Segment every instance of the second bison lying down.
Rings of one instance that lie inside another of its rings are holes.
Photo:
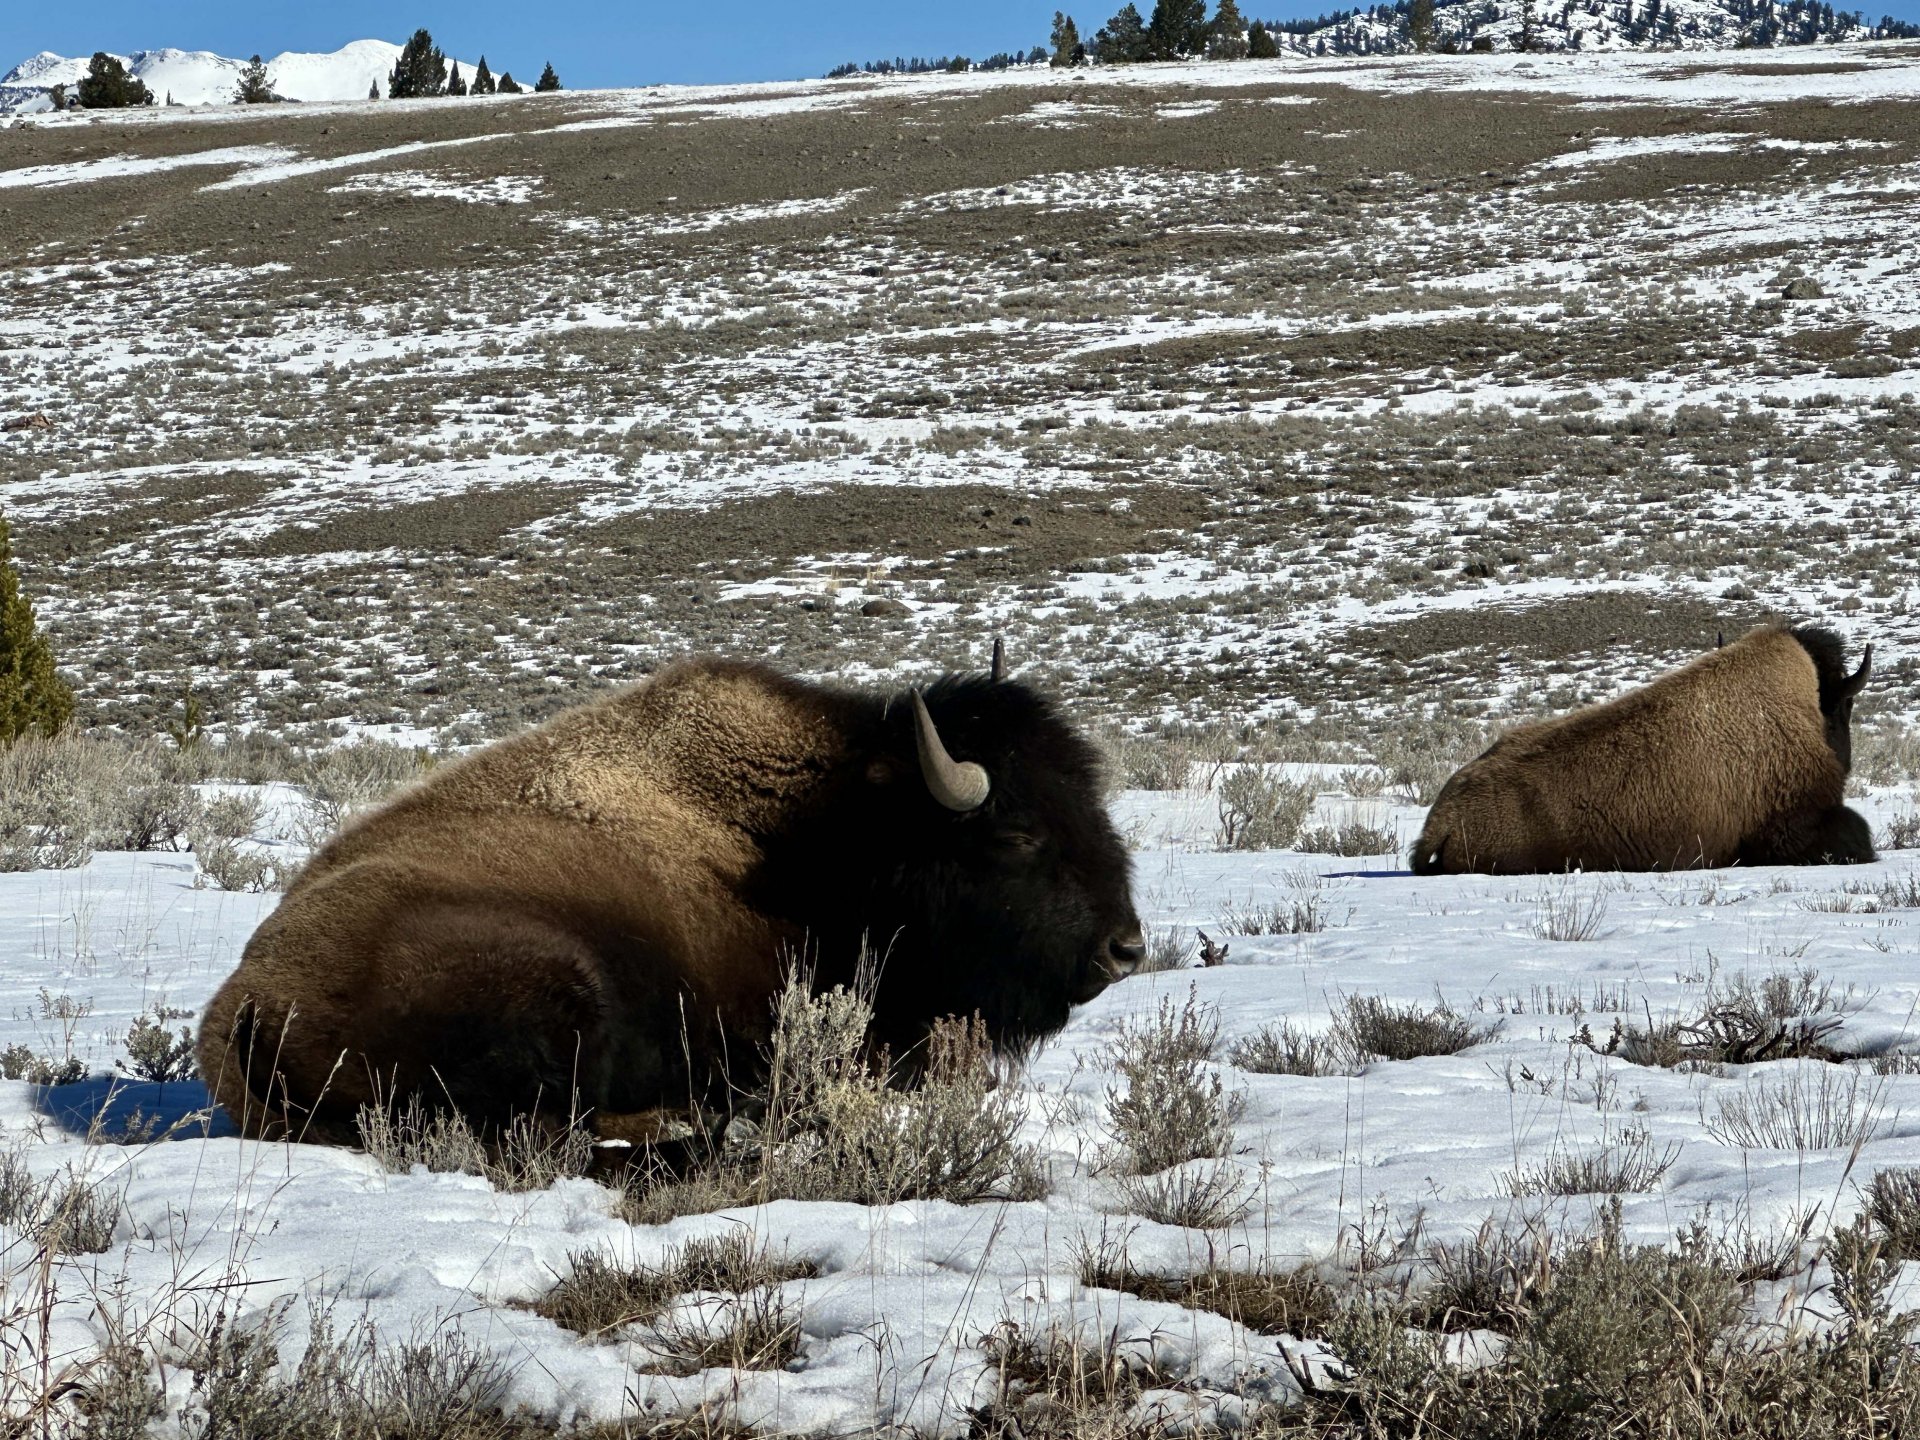
[[[1872,650],[1849,675],[1840,639],[1824,628],[1764,626],[1613,702],[1512,730],[1449,779],[1430,811],[1411,860],[1416,874],[1554,872],[1573,868],[1655,870],[1694,867],[1865,862],[1875,858],[1868,825],[1842,801],[1850,763],[1853,700],[1870,675]]]

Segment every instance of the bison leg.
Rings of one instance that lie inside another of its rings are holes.
[[[484,1133],[496,1133],[522,1114],[562,1123],[602,1101],[607,1058],[597,961],[583,941],[544,921],[503,908],[440,902],[386,920],[385,933],[366,945],[358,964],[342,965],[339,953],[314,955],[299,927],[265,928],[209,1012],[203,1032],[203,1061],[218,1066],[215,1096],[249,1133],[353,1142],[360,1106],[419,1100],[432,1109],[459,1111]],[[328,963],[350,972],[322,989],[307,982]]]
[[[1738,863],[1750,865],[1805,865],[1867,863],[1876,859],[1870,828],[1864,818],[1846,806],[1835,806],[1828,809],[1804,812],[1787,818],[1764,835],[1742,844]]]

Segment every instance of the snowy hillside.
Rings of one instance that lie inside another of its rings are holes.
[[[314,102],[362,100],[376,83],[384,93],[387,78],[402,47],[381,39],[356,40],[331,53],[284,52],[268,61],[268,77],[277,92],[287,101]],[[158,102],[193,106],[229,103],[246,60],[207,52],[162,48],[120,56],[131,74],[149,86]],[[48,108],[47,93],[53,85],[75,86],[87,72],[91,57],[65,57],[42,51],[0,77],[0,114],[27,113]],[[462,74],[472,74],[473,63],[459,60]]]
[[[1864,24],[1858,15],[1806,0],[1620,0],[1445,0],[1434,7],[1434,49],[1444,50],[1529,48],[1536,51],[1761,47],[1847,42],[1912,35],[1912,26]],[[1307,26],[1295,21],[1285,34],[1269,23],[1283,51],[1311,57],[1396,53],[1414,49],[1409,30],[1407,0],[1323,16],[1332,23]]]

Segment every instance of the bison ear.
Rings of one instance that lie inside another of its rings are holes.
[[[893,758],[885,756],[878,756],[868,761],[864,774],[868,784],[876,786],[891,785],[901,776],[902,768]]]

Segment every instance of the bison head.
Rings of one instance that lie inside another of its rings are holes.
[[[1791,632],[1813,661],[1818,677],[1818,702],[1824,720],[1827,742],[1845,770],[1851,769],[1851,721],[1855,698],[1871,675],[1873,645],[1865,645],[1860,666],[1850,674],[1845,666],[1843,643],[1837,635],[1823,627],[1802,626]]]
[[[768,870],[811,878],[782,908],[803,923],[817,949],[818,976],[826,984],[850,978],[851,957],[866,947],[877,967],[875,1036],[903,1053],[941,1016],[980,1014],[997,1043],[1014,1048],[1062,1027],[1070,1010],[1134,970],[1145,955],[1140,925],[1130,897],[1130,859],[1105,810],[1096,753],[1047,700],[1023,682],[954,676],[905,696],[874,702],[856,730],[848,772],[817,822],[796,835],[786,858]]]

